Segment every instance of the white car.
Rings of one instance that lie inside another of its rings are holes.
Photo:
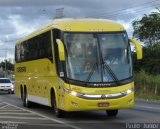
[[[11,81],[10,79],[6,78],[0,78],[0,91],[7,91],[9,93],[14,94],[14,86]]]

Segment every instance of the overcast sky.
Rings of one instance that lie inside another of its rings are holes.
[[[132,37],[133,30],[131,24],[132,21],[138,18],[141,18],[144,14],[148,14],[155,10],[155,8],[160,8],[160,0],[0,0],[0,61],[5,60],[5,49],[7,49],[7,59],[13,59],[14,55],[14,46],[17,40],[29,34],[35,30],[39,27],[53,20],[56,14],[56,9],[60,8],[64,8],[64,15],[66,18],[69,17],[81,18],[82,17],[105,18],[109,19],[114,20],[120,23],[125,27],[127,31],[129,36]]]

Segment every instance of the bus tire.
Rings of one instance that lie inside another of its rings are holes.
[[[25,88],[24,87],[23,100],[23,106],[28,108],[31,107],[31,103],[28,99],[27,89]]]
[[[23,89],[21,85],[20,88],[20,96],[23,103],[23,95],[24,97],[23,93]]]
[[[65,111],[61,110],[57,108],[56,98],[54,93],[52,93],[51,97],[51,101],[52,107],[56,116],[56,117],[61,118],[63,118],[65,115]]]
[[[106,112],[109,117],[113,117],[117,116],[118,112],[118,110],[106,110]]]

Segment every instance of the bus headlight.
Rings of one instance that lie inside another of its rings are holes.
[[[131,88],[121,93],[128,95],[126,94],[128,94],[132,93],[133,91],[134,93],[134,87]]]
[[[77,92],[73,91],[70,91],[70,94],[74,96],[77,96]]]
[[[83,94],[79,93],[78,93],[74,91],[69,90],[63,87],[63,91],[74,96],[83,96]]]
[[[132,93],[132,89],[130,89],[125,92],[128,94]]]

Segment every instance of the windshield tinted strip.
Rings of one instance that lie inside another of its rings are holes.
[[[66,79],[65,82],[67,82],[67,83],[79,86],[93,88],[99,88],[110,87],[114,87],[123,85],[133,82],[133,77],[129,77],[129,78],[121,80],[119,80],[120,82],[120,84],[118,84],[115,82],[103,82],[105,83],[101,82],[84,82],[77,80],[70,79]]]

